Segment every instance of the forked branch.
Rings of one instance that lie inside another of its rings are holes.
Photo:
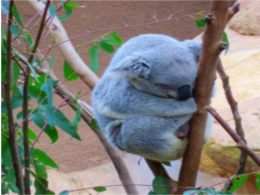
[[[212,91],[213,84],[216,77],[216,69],[218,57],[221,51],[227,47],[225,43],[221,42],[222,35],[225,27],[227,23],[230,19],[239,9],[239,4],[235,4],[230,8],[231,1],[216,1],[212,0],[210,6],[210,10],[205,19],[207,24],[204,31],[203,36],[203,45],[200,59],[199,64],[198,75],[194,92],[194,95],[198,109],[198,110],[193,116],[190,123],[191,127],[189,135],[189,143],[183,159],[183,163],[181,169],[179,179],[179,186],[188,187],[195,187],[196,179],[200,161],[202,149],[204,142],[204,131],[206,126],[207,112],[205,109],[205,106],[209,105]],[[182,194],[184,191],[184,189],[178,189],[176,194]]]

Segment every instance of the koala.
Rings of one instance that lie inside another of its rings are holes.
[[[157,34],[144,34],[130,39],[115,53],[107,69],[95,87],[92,94],[92,99],[94,114],[101,131],[103,131],[106,137],[111,144],[124,151],[142,156],[145,158],[158,161],[169,161],[178,159],[182,157],[185,151],[187,144],[187,137],[189,130],[189,121],[197,108],[193,95],[193,91],[197,74],[197,67],[202,45],[200,42],[188,40],[181,42],[169,36]],[[205,136],[208,140],[210,133],[212,120],[208,119]]]

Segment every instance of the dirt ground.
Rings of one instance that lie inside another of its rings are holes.
[[[137,35],[147,33],[158,33],[170,35],[180,40],[191,39],[200,33],[203,30],[196,27],[195,20],[188,15],[199,12],[204,10],[207,11],[209,5],[208,1],[95,1],[74,1],[81,5],[86,4],[86,8],[73,8],[74,12],[70,18],[62,22],[70,38],[86,32],[101,29],[105,29],[115,27],[129,26],[154,21],[153,16],[156,11],[157,20],[169,18],[170,14],[175,13],[174,17],[186,16],[176,20],[163,22],[147,26],[117,30],[116,31],[124,42],[130,38]],[[73,139],[61,130],[59,130],[59,138],[57,142],[51,145],[51,140],[43,133],[37,146],[43,150],[57,162],[61,171],[67,172],[83,170],[110,162],[110,160],[102,145],[93,132],[89,129],[85,123],[81,121],[79,125],[79,134],[82,140],[80,141]],[[91,104],[90,94],[90,90],[83,82],[79,80],[72,82],[65,82],[65,86],[73,93],[75,94],[81,91],[81,99]],[[54,66],[54,70],[58,77],[63,81],[63,65],[64,59],[57,47],[51,50],[49,56],[59,55]],[[19,11],[22,15],[24,20],[27,21],[35,14],[26,2],[17,1]],[[100,68],[97,76],[101,76],[109,62],[112,55],[101,51],[99,59]],[[74,46],[94,40],[106,32],[95,33],[77,38],[73,42]],[[88,50],[93,44],[88,44],[79,48],[79,54],[89,66],[90,60],[88,56]],[[61,109],[71,121],[75,114],[70,107],[65,105]],[[48,44],[53,44],[52,38],[47,38],[40,46],[41,49],[48,47]],[[54,106],[60,105],[62,99],[55,96]],[[39,129],[31,124],[31,128],[39,133]]]

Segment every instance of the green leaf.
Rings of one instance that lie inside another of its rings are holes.
[[[153,181],[153,191],[158,194],[169,194],[169,187],[165,187],[170,185],[169,184],[169,183],[165,178],[160,175],[156,177]]]
[[[12,191],[13,192],[19,194],[20,191],[19,190],[17,186],[13,183],[9,183],[9,186]]]
[[[150,195],[157,195],[155,192],[151,191],[147,194]]]
[[[49,13],[51,16],[55,16],[57,13],[56,9],[54,4],[51,4],[49,8]]]
[[[50,66],[49,70],[51,70],[54,64],[54,62],[57,56],[53,56],[50,61],[50,63],[49,68]]]
[[[101,186],[97,186],[99,187],[94,187],[93,190],[95,190],[97,192],[102,192],[106,191],[106,188]]]
[[[207,24],[206,23],[205,19],[196,19],[196,24],[198,28],[203,27]]]
[[[37,136],[29,127],[28,129],[28,138],[34,140],[38,137]]]
[[[199,190],[188,190],[184,192],[183,195],[186,195],[197,194]]]
[[[59,195],[67,195],[71,192],[68,190],[67,190],[60,192]]]
[[[107,42],[107,39],[102,39],[100,43],[101,48],[105,51],[112,54],[112,52],[113,54],[115,50],[113,46]]]
[[[3,53],[1,55],[1,80],[5,82],[5,78],[6,68],[6,55]],[[2,50],[3,51],[3,47]]]
[[[23,97],[18,96],[14,95],[12,98],[12,108],[15,109],[21,107],[23,104]],[[2,108],[2,112],[5,113],[7,112],[7,108],[5,102],[3,102],[5,101],[1,102]],[[29,99],[28,101],[30,101]]]
[[[16,181],[14,167],[12,166],[8,168],[7,172],[7,176],[5,177],[7,177],[7,181],[10,183],[15,183]]]
[[[63,8],[66,12],[66,14],[62,16],[58,16],[59,20],[61,20],[61,21],[66,19],[70,17],[73,11],[71,7],[68,5],[63,5]]]
[[[81,116],[81,112],[80,108],[76,106],[76,115],[73,119],[72,121],[72,125],[73,125],[75,129],[78,129],[78,125],[80,121],[81,117],[79,116]]]
[[[122,45],[122,41],[120,37],[116,35],[118,34],[117,33],[113,31],[112,30],[112,34],[111,32],[112,37],[108,38],[107,41],[108,44],[120,46]]]
[[[94,129],[99,130],[100,130],[97,122],[95,119],[92,119],[91,121],[91,125]]]
[[[171,166],[171,163],[169,162],[160,162],[163,164],[167,166]]]
[[[16,84],[17,81],[19,77],[20,73],[20,68],[18,64],[14,62],[11,67],[12,71],[11,69],[12,73],[12,77],[11,75],[12,79],[12,84]]]
[[[10,29],[11,33],[16,36],[20,35],[19,34],[19,32],[17,26],[13,24],[11,24]]]
[[[89,50],[88,55],[89,55],[91,60],[90,68],[94,73],[98,73],[97,72],[99,68],[98,58],[99,52],[99,46],[97,45],[92,46]]]
[[[9,12],[10,2],[6,0],[2,0],[1,3],[1,9],[4,15],[5,14],[9,14]]]
[[[256,185],[259,193],[260,193],[260,174],[255,174],[256,179],[257,177],[256,181]]]
[[[48,98],[45,97],[47,96],[46,93],[44,91],[40,90],[40,88],[35,85],[29,85],[28,90],[28,95],[33,98],[36,99],[37,99],[37,101],[38,105],[41,101],[42,103],[40,104],[48,104]]]
[[[80,138],[78,134],[76,129],[75,128],[70,122],[64,115],[60,110],[57,110],[55,113],[56,118],[56,122],[57,126],[61,128],[64,131],[73,137],[79,140],[80,140]]]
[[[41,150],[39,149],[35,149],[33,150],[34,154],[35,159],[36,158],[47,166],[48,166],[59,169],[58,165],[45,153]]]
[[[33,122],[41,129],[44,127],[45,123],[44,118],[45,118],[43,114],[38,112],[34,113],[29,117],[32,118]],[[51,128],[50,125],[47,125],[44,130],[44,131],[49,137],[52,141],[52,143],[55,143],[58,139],[58,130],[57,132],[56,128]]]
[[[1,137],[1,152],[2,156],[7,150],[7,149],[11,149],[9,147],[9,143],[7,139],[6,140],[6,136],[5,138],[2,134]]]
[[[25,31],[26,39],[29,46],[30,47],[32,47],[34,44],[34,42],[29,32]]]
[[[63,72],[64,72],[64,76],[67,81],[73,81],[77,79],[78,78],[78,74],[76,73],[75,72],[71,67],[67,61],[65,59],[64,63]]]
[[[249,176],[244,174],[240,174],[238,175],[230,177],[233,178],[233,187],[228,191],[233,192],[239,188],[245,183]]]
[[[51,78],[48,78],[46,82],[43,84],[41,84],[43,85],[39,88],[44,91],[47,95],[48,104],[52,105],[53,99],[53,95],[52,91],[53,89],[52,82]]]
[[[47,174],[45,164],[39,161],[34,159],[34,165],[36,174],[40,177],[44,179],[47,179]]]
[[[222,41],[227,43],[227,46],[225,50],[225,55],[226,55],[229,49],[229,44],[228,37],[226,33],[227,32],[223,32],[222,39]]]
[[[12,12],[15,18],[18,23],[19,24],[23,27],[24,27],[21,16],[20,15],[17,9],[17,7],[18,6],[14,5],[12,7]]]
[[[55,107],[51,105],[47,104],[48,105],[40,106],[39,109],[40,110],[45,113],[45,114],[47,121],[51,128],[53,128],[56,124],[56,118],[54,113]]]

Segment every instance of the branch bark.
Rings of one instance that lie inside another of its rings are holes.
[[[68,41],[58,46],[61,52],[70,65],[73,70],[77,73],[82,81],[88,86],[92,89],[93,89],[98,80],[98,78],[88,67],[83,61],[77,53],[74,48],[71,42],[69,41]],[[69,38],[63,26],[59,20],[55,15],[54,18],[51,23],[52,24],[48,25],[49,31],[54,38],[56,40],[60,42],[64,41],[69,39]],[[45,6],[44,3],[38,1],[26,0],[31,7],[37,12],[41,11]]]
[[[24,194],[24,185],[22,171],[20,158],[18,152],[18,147],[16,138],[16,134],[14,125],[12,105],[10,89],[11,89],[10,85],[11,67],[11,52],[12,42],[11,44],[12,39],[12,35],[10,29],[10,27],[13,21],[13,17],[12,8],[14,4],[13,0],[10,1],[9,13],[7,39],[7,54],[6,71],[5,75],[6,83],[4,84],[5,92],[5,101],[7,109],[8,120],[9,138],[8,140],[9,142],[11,153],[13,164],[14,170],[15,172],[16,184],[19,190],[20,194]]]
[[[247,143],[245,139],[244,131],[242,125],[242,120],[239,113],[238,108],[238,104],[234,98],[232,93],[231,88],[229,84],[229,78],[226,73],[222,64],[221,60],[219,59],[217,67],[217,71],[222,81],[223,86],[225,93],[226,98],[230,106],[233,116],[235,122],[235,126],[236,132],[241,138],[244,142],[245,144]],[[235,174],[236,175],[244,173],[246,165],[247,155],[247,153],[241,149],[240,150],[240,156],[237,170]],[[229,191],[232,187],[233,183],[231,179],[230,181],[225,184],[223,191]]]
[[[249,155],[256,164],[260,167],[260,159],[254,151],[249,148],[240,136],[236,134],[236,133],[215,110],[210,106],[206,106],[206,110],[211,113],[211,114],[219,123],[226,131],[232,138],[237,144],[237,147],[244,151],[245,153]]]
[[[200,161],[202,149],[204,142],[204,133],[207,114],[205,107],[210,104],[210,101],[212,89],[216,76],[216,72],[217,60],[220,53],[226,47],[225,43],[221,42],[222,35],[225,27],[227,23],[236,12],[238,11],[239,5],[235,4],[230,8],[231,1],[220,1],[212,0],[210,6],[210,10],[205,19],[207,24],[204,31],[203,38],[203,45],[200,59],[199,63],[199,67],[194,96],[197,104],[198,110],[193,116],[190,123],[191,127],[189,135],[189,142],[184,156],[182,165],[179,177],[179,186],[188,187],[195,187],[196,179]],[[181,195],[185,190],[179,188],[176,193]]]

